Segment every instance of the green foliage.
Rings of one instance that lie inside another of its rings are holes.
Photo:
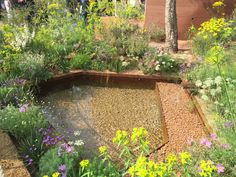
[[[193,26],[190,30],[193,36],[192,43],[192,49],[195,54],[199,55],[204,57],[208,50],[215,46],[216,45],[221,45],[226,43],[232,40],[233,33],[234,31],[234,27],[232,23],[232,21],[228,21],[224,18],[211,18],[210,20],[203,23],[202,23],[200,28],[196,29]]]
[[[12,71],[12,75],[15,76],[29,80],[33,83],[37,84],[38,82],[42,80],[46,80],[52,77],[53,75],[53,73],[49,72],[46,67],[45,64],[45,56],[28,52],[27,53],[23,53],[23,54],[19,56],[18,62],[15,69],[13,70]]]
[[[41,134],[36,130],[34,130],[33,132],[26,137],[18,140],[19,145],[18,149],[20,154],[23,158],[24,161],[27,166],[29,166],[33,164],[37,169],[39,162],[40,158],[46,153],[48,149],[43,142],[43,138]]]
[[[45,127],[48,124],[45,118],[42,114],[38,107],[34,106],[28,107],[28,105],[24,105],[20,108],[16,108],[12,106],[8,106],[4,109],[0,110],[0,129],[9,133],[18,139],[29,136],[31,133],[35,131],[39,128]]]
[[[122,19],[119,19],[109,25],[108,29],[103,32],[103,37],[106,42],[110,45],[117,49],[118,55],[126,56],[129,55],[141,57],[143,56],[148,47],[149,39],[148,35],[144,30],[140,29],[139,29],[138,25],[136,25],[132,24],[127,21]]]
[[[58,171],[59,166],[63,164],[66,166],[67,172],[67,176],[74,176],[74,174],[76,170],[75,166],[79,157],[79,153],[78,152],[74,152],[68,153],[70,152],[65,152],[62,154],[58,154],[59,150],[61,147],[57,147],[55,148],[49,149],[42,157],[40,160],[39,165],[39,175],[42,176],[46,175],[50,176],[54,173]]]
[[[71,68],[74,69],[82,69],[86,70],[91,69],[91,58],[87,55],[81,54],[77,54],[70,62]]]
[[[158,27],[157,25],[153,24],[148,27],[148,32],[150,36],[150,38],[152,41],[159,42],[165,41],[165,32]]]
[[[25,86],[25,83],[26,81],[22,79],[7,79],[4,81],[0,82],[0,108],[3,108],[10,104],[15,106],[19,106],[19,105],[31,100],[34,98],[30,90],[26,84]]]
[[[224,171],[223,176],[228,177],[235,176],[236,168],[235,170],[236,161],[234,160],[235,148],[235,144],[232,144],[230,142],[234,143],[233,139],[232,139],[234,135],[235,137],[235,132],[234,130],[228,127],[223,128],[225,129],[221,129],[221,132],[225,132],[223,134],[228,135],[230,136],[224,136],[227,137],[227,141],[218,137],[217,138],[213,138],[207,139],[208,143],[209,141],[211,145],[210,147],[206,147],[203,143],[204,139],[201,140],[200,143],[196,142],[194,142],[190,149],[192,156],[193,163],[197,163],[201,159],[210,159],[216,164],[222,164],[224,167]],[[229,135],[229,131],[230,133],[232,135]],[[230,144],[227,144],[228,141]]]
[[[119,3],[117,3],[117,16],[121,18],[128,19],[143,19],[144,15],[144,7],[143,5],[137,6],[134,7],[130,5],[123,2]]]
[[[143,73],[147,73],[152,74],[159,72],[162,73],[177,73],[179,70],[179,65],[175,60],[170,57],[172,56],[166,55],[159,55],[156,51],[148,50],[150,51],[145,54],[144,58],[140,59],[139,68],[145,72]]]

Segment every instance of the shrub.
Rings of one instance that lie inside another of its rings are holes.
[[[224,18],[211,18],[210,20],[205,22],[201,24],[201,27],[196,30],[197,29],[193,29],[193,31],[196,31],[194,35],[192,40],[192,44],[193,52],[201,56],[205,56],[205,55],[209,49],[216,45],[223,44],[227,43],[227,42],[231,41],[234,29],[233,28],[232,21],[228,21]]]
[[[144,73],[146,73],[153,74],[158,72],[163,73],[177,73],[179,70],[179,64],[173,59],[168,55],[160,55],[157,53],[151,50],[145,54],[144,58],[140,60],[139,67],[142,71],[143,69]]]
[[[83,70],[91,69],[91,58],[87,55],[81,54],[77,54],[70,62],[71,68],[74,69],[85,69]]]
[[[0,80],[0,109],[10,104],[19,108],[20,104],[26,103],[25,102],[33,100],[33,96],[30,90],[26,84],[25,86],[26,80],[16,78],[18,79],[9,79],[2,82]]]
[[[40,176],[48,175],[49,176],[56,172],[60,173],[63,176],[75,176],[76,172],[78,175],[78,169],[76,165],[81,153],[81,148],[83,144],[82,140],[77,140],[73,142],[64,143],[57,147],[53,148],[52,148],[45,153],[40,160],[39,167],[39,172]],[[74,132],[75,137],[76,136],[80,136],[78,132]]]
[[[30,135],[39,128],[47,126],[48,123],[45,118],[42,114],[39,109],[39,107],[33,106],[29,107],[26,103],[19,108],[16,108],[12,106],[8,106],[4,109],[0,111],[0,129],[9,133],[19,139],[26,137]]]
[[[37,83],[42,80],[46,80],[52,77],[53,75],[53,73],[49,72],[46,67],[45,62],[45,56],[28,52],[21,55],[17,64],[16,69],[12,71],[12,74],[19,77],[29,80],[33,83]]]
[[[134,6],[128,5],[130,4],[126,4],[122,2],[121,3],[117,3],[117,16],[121,18],[128,19],[143,19],[144,15],[144,7],[142,5],[133,7]]]
[[[153,24],[149,26],[147,30],[151,40],[156,42],[160,42],[165,41],[165,32],[158,27],[157,25]]]

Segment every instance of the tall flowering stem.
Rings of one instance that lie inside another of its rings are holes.
[[[227,82],[225,77],[223,73],[221,68],[221,64],[225,63],[224,62],[225,56],[225,52],[224,48],[218,45],[217,45],[213,47],[212,47],[207,54],[207,58],[206,59],[208,63],[212,64],[217,66],[219,75],[223,78],[224,89],[226,96],[228,105],[230,110],[230,114],[232,115],[234,113],[231,102],[230,101],[230,100],[227,88]]]

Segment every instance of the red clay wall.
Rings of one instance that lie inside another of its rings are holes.
[[[213,15],[217,15],[215,10],[210,7],[212,7],[212,3],[216,1],[212,0],[176,0],[177,2],[177,17],[178,21],[179,39],[187,39],[187,33],[189,28],[192,24],[196,26],[197,27],[203,22],[207,20],[213,16]],[[165,25],[164,21],[165,19],[165,0],[146,0],[145,25],[147,27],[152,24],[155,24],[164,29]],[[228,17],[232,12],[236,3],[236,0],[225,0],[225,12]]]

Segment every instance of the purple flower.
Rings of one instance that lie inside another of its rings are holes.
[[[62,164],[63,165],[60,165],[58,169],[60,171],[58,172],[64,173],[62,172],[66,172],[66,165]]]
[[[225,149],[230,149],[231,147],[232,146],[228,144],[224,144],[221,146]]]
[[[33,163],[33,159],[30,158],[28,161],[28,165],[31,165]]]
[[[63,143],[62,146],[64,148],[66,152],[70,153],[74,151],[74,147],[69,145],[68,143]]]
[[[217,140],[218,138],[216,134],[212,133],[210,136],[213,140]]]
[[[217,173],[223,173],[225,169],[225,168],[222,164],[218,164],[216,165],[217,171]]]
[[[209,139],[203,138],[202,138],[200,142],[200,144],[205,146],[209,148],[211,148],[212,144],[213,143],[207,140]]]
[[[234,127],[234,123],[236,122],[225,122],[224,125],[225,127],[232,128]]]
[[[19,108],[20,113],[21,111],[22,113],[27,111],[28,109],[28,104],[25,104],[23,105]]]

